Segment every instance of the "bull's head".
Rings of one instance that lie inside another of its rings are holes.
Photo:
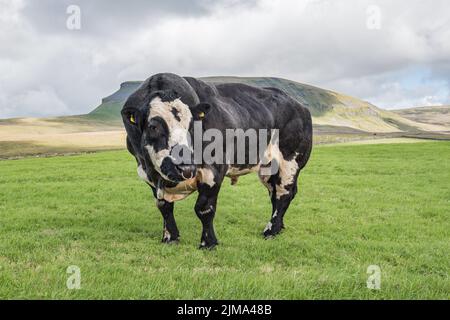
[[[187,101],[183,101],[183,95],[172,89],[158,90],[152,90],[145,86],[140,88],[141,92],[136,94],[128,99],[122,111],[122,117],[127,133],[129,149],[135,156],[148,178],[152,180],[152,176],[157,175],[168,181],[178,182],[195,177],[196,171],[193,161],[193,148],[192,144],[193,122],[204,116],[209,109],[209,105],[197,103],[189,106]]]

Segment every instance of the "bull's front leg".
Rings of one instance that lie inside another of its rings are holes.
[[[163,217],[163,232],[162,243],[179,243],[179,233],[174,216],[173,212],[174,208],[174,202],[169,202],[165,200],[156,200],[157,206],[161,213]]]
[[[195,207],[195,211],[202,224],[202,231],[200,249],[211,249],[215,247],[218,243],[215,233],[213,223],[214,216],[215,216],[217,200],[219,189],[219,187],[211,187],[202,183],[198,188],[199,194]]]

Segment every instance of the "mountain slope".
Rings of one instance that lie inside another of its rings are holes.
[[[369,103],[353,97],[331,91],[308,85],[285,79],[269,77],[224,77],[206,77],[201,79],[209,83],[243,83],[260,87],[275,87],[283,90],[310,110],[313,117],[313,121],[315,125],[328,125],[342,127],[347,127],[360,130],[367,132],[391,132],[414,131],[444,131],[448,129],[443,126],[435,124],[418,122],[404,118],[400,115],[392,112],[380,109]],[[102,104],[88,115],[100,118],[116,119],[120,117],[120,110],[127,97],[142,83],[139,81],[130,81],[122,84],[119,90],[108,97],[103,99]]]

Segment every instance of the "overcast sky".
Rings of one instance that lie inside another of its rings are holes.
[[[206,0],[123,1],[31,0],[0,0],[0,118],[20,116],[41,116],[85,113],[97,106],[102,98],[117,90],[121,82],[129,80],[142,80],[155,73],[168,72],[193,76],[227,75],[246,76],[278,76],[352,95],[369,101],[380,107],[387,108],[446,104],[450,104],[450,5],[448,0],[370,0],[260,0],[245,1],[229,0],[212,1]],[[79,5],[81,28],[77,29],[75,11],[67,13],[68,5]]]

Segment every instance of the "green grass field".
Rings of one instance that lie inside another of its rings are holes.
[[[286,215],[286,231],[274,240],[263,240],[260,234],[270,217],[270,204],[267,193],[254,174],[240,178],[238,186],[230,186],[227,180],[221,192],[215,223],[220,245],[213,251],[198,250],[201,226],[193,210],[195,195],[177,204],[175,213],[181,233],[180,245],[161,245],[162,219],[146,186],[137,178],[134,160],[124,151],[105,152],[75,156],[0,161],[0,298],[134,298],[157,299],[181,298],[194,299],[315,299],[320,298],[343,299],[354,298],[363,299],[450,298],[449,260],[450,244],[450,142],[428,142],[427,143],[316,147],[309,163],[300,178],[300,191]],[[381,290],[369,290],[366,286],[368,265],[378,265],[381,269]],[[70,290],[66,288],[67,268],[72,264],[81,269],[81,290]]]

